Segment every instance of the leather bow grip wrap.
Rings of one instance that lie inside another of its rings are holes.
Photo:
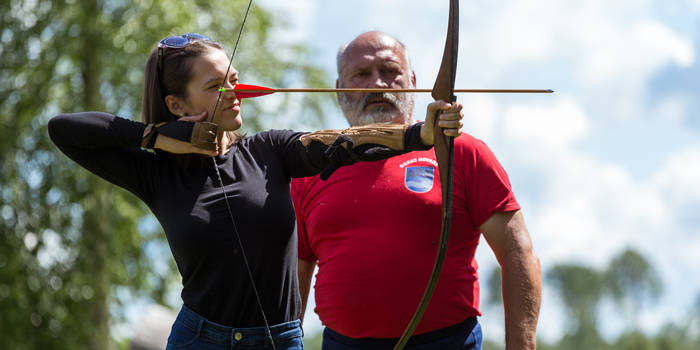
[[[145,134],[142,140],[142,147],[153,149],[158,133],[181,141],[187,142],[198,148],[211,151],[215,151],[217,146],[216,141],[217,124],[209,122],[174,121],[155,124],[148,124]]]
[[[350,165],[360,161],[374,161],[384,159],[414,150],[424,150],[432,148],[423,144],[420,139],[420,133],[423,123],[407,124],[385,123],[378,123],[357,127],[340,130],[323,130],[303,135],[299,138],[301,143],[311,155],[312,161],[321,171],[320,178],[325,181],[340,167]]]
[[[313,140],[331,146],[339,136],[345,135],[351,139],[354,146],[355,147],[365,144],[373,144],[382,145],[395,150],[404,150],[404,136],[410,124],[382,123],[376,123],[363,126],[350,128],[339,130],[322,130],[300,136],[300,140],[306,148]],[[347,143],[343,143],[343,147],[347,149]]]

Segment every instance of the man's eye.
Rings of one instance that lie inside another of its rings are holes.
[[[396,74],[400,73],[400,70],[396,68],[387,68],[383,69],[383,73]]]
[[[352,75],[353,78],[359,78],[367,76],[370,73],[366,71],[360,71],[353,74]]]

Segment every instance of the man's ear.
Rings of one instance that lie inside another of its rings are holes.
[[[185,109],[185,105],[181,99],[172,95],[167,95],[165,98],[165,102],[168,109],[173,115],[178,116],[182,116],[186,114]]]
[[[417,85],[416,84],[416,76],[415,71],[411,71],[411,79],[414,89]]]
[[[341,86],[340,80],[338,79],[336,79],[336,83],[335,86],[336,88],[340,88]],[[339,94],[341,93],[336,92],[336,97],[339,101]]]

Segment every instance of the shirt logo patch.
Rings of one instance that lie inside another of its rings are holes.
[[[424,193],[429,191],[432,189],[434,181],[434,167],[430,166],[412,166],[405,168],[405,184],[408,189],[414,192],[420,193]]]

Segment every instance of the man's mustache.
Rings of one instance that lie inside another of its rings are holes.
[[[377,93],[379,92],[372,92],[374,93],[369,93],[362,98],[361,103],[361,108],[360,110],[364,111],[368,104],[372,102],[376,102],[377,100],[381,100],[382,102],[386,102],[392,105],[393,107],[398,108],[399,101],[397,96],[393,94],[385,92]]]

